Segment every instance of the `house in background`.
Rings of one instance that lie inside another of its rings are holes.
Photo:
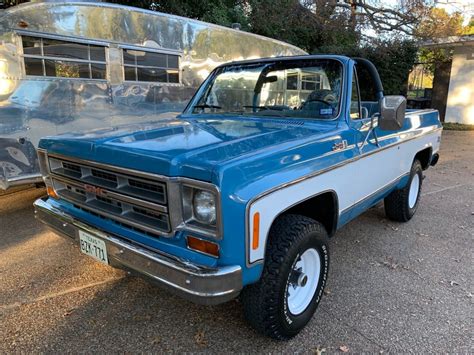
[[[444,48],[453,50],[453,57],[451,65],[435,74],[433,85],[432,107],[439,110],[445,122],[468,124],[474,124],[474,35],[450,37],[424,44],[425,48]]]

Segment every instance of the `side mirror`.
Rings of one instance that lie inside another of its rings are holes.
[[[399,130],[403,125],[406,117],[405,114],[407,102],[405,97],[401,96],[384,96],[380,101],[380,115],[378,121],[378,126],[383,130]]]

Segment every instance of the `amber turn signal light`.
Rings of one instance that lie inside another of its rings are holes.
[[[190,236],[187,236],[187,244],[189,249],[195,250],[212,256],[219,257],[219,245],[215,243],[211,242],[205,240]]]
[[[59,197],[56,192],[52,186],[47,186],[47,192],[48,196],[49,196],[55,199],[59,199]]]

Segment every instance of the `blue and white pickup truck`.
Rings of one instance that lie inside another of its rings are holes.
[[[173,119],[83,133],[42,138],[37,152],[49,197],[35,201],[36,217],[59,234],[78,243],[82,252],[101,262],[145,275],[187,298],[205,304],[216,304],[240,296],[248,322],[259,332],[278,339],[287,339],[297,334],[314,315],[327,281],[329,262],[328,239],[341,227],[369,208],[383,200],[388,219],[405,222],[412,218],[419,203],[424,170],[437,163],[442,129],[436,110],[406,111],[406,100],[399,96],[384,96],[379,76],[373,64],[364,59],[330,55],[272,58],[230,63],[216,68],[204,82],[181,115]]]

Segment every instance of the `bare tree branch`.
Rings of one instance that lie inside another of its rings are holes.
[[[331,6],[334,11],[341,11],[346,13],[350,18],[350,23],[353,29],[357,28],[371,28],[378,32],[389,32],[394,31],[402,33],[412,36],[416,27],[424,16],[428,8],[422,0],[408,0],[403,2],[403,5],[393,8],[371,4],[364,0],[333,0],[329,1],[313,0],[313,9],[316,14],[321,12],[326,6]],[[303,5],[308,3],[304,0]]]

